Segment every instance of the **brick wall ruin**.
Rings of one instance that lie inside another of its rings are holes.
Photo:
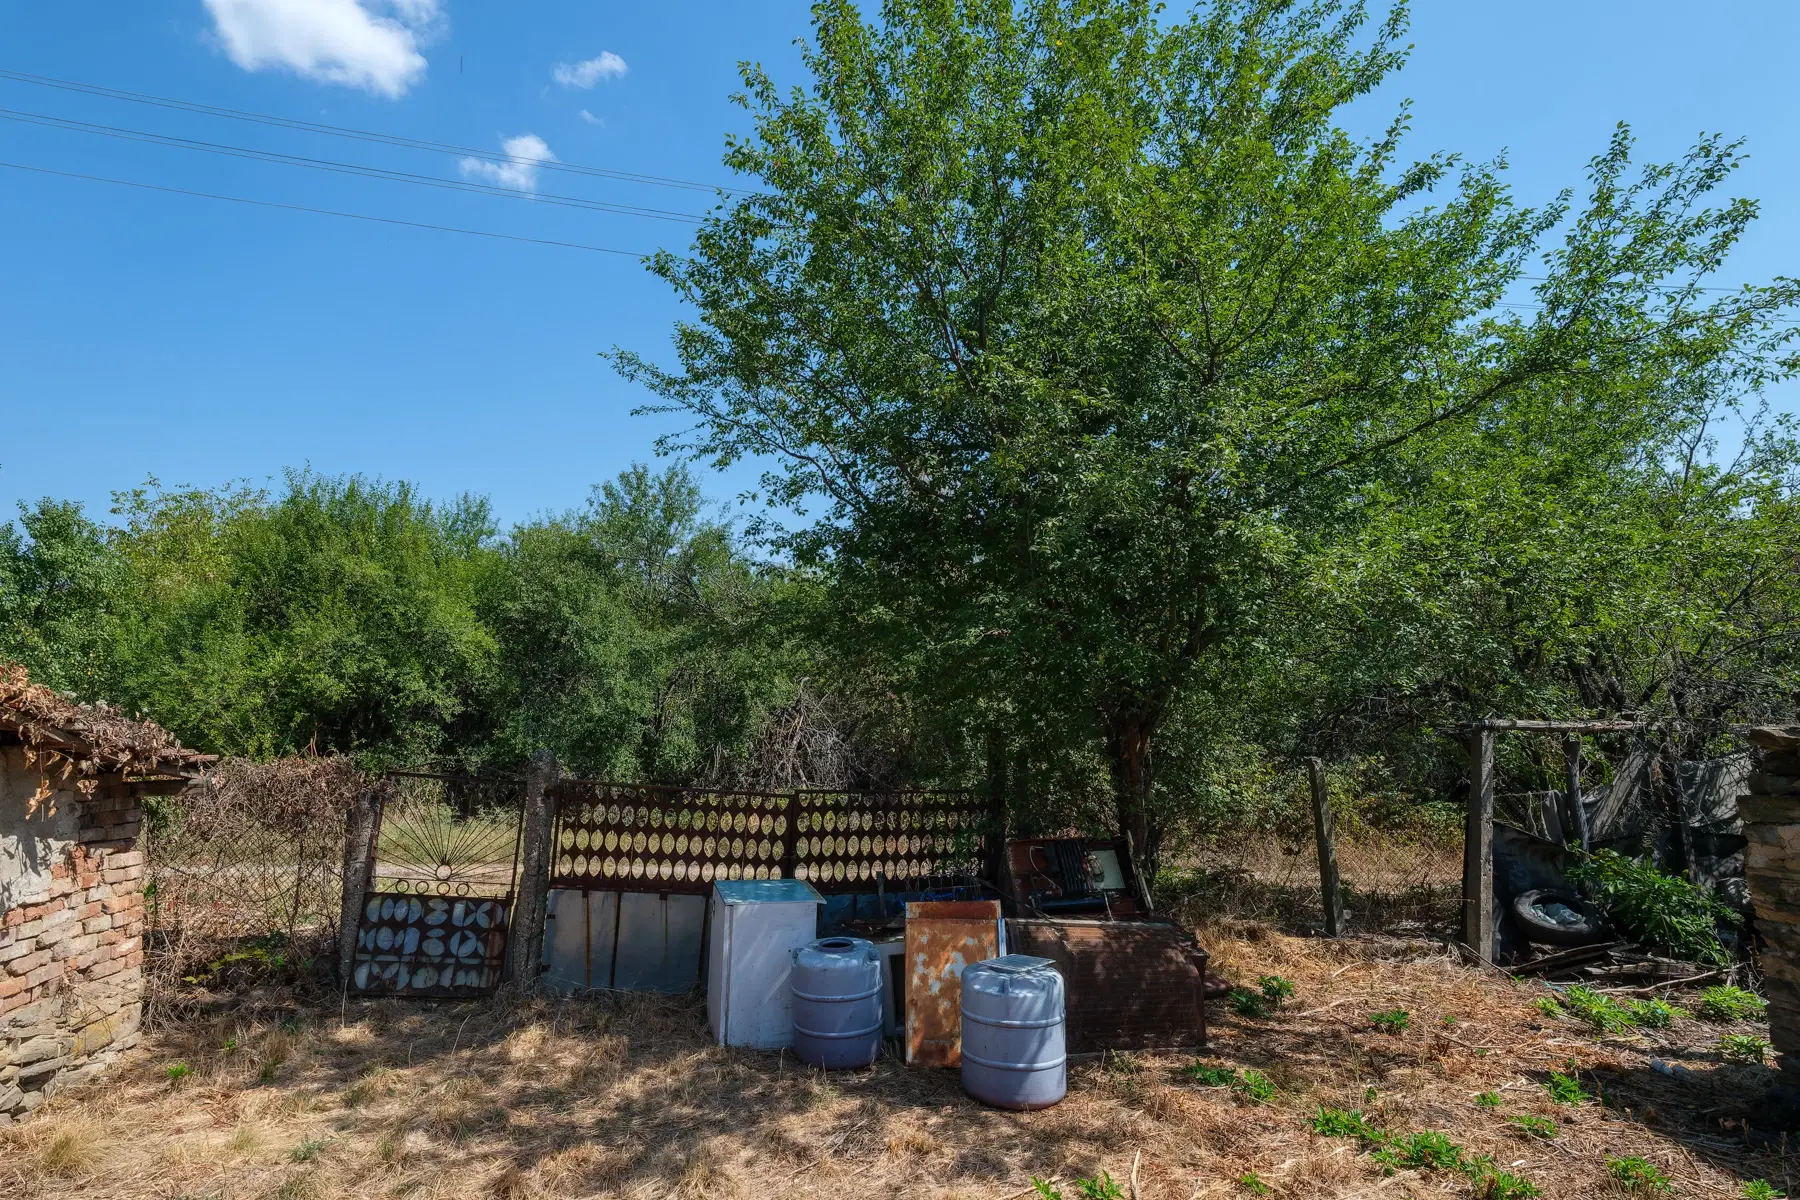
[[[42,777],[19,746],[0,749],[0,861],[4,913],[0,913],[0,1127],[13,1123],[63,1088],[90,1079],[138,1040],[143,976],[143,858],[136,845],[141,817],[140,802],[118,775],[100,775],[92,792],[84,795],[72,780],[49,780],[49,795],[25,804],[20,799],[37,797]]]
[[[1772,1044],[1777,1052],[1786,1089],[1800,1095],[1800,727],[1764,727],[1746,731],[1751,741],[1763,749],[1762,761],[1748,779],[1748,794],[1739,801],[1748,843],[1746,854],[1747,873],[1758,930],[1767,944],[1762,960]]]

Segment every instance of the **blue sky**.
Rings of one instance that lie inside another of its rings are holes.
[[[73,497],[103,515],[111,492],[157,475],[165,485],[268,479],[290,465],[414,480],[429,494],[486,493],[504,522],[580,504],[590,485],[651,454],[665,421],[629,415],[646,397],[615,377],[597,353],[614,343],[662,355],[678,310],[665,288],[630,258],[262,208],[0,168],[0,521],[20,498]],[[795,0],[712,4],[473,3],[468,0],[0,0],[0,69],[498,152],[708,183],[732,183],[718,163],[725,134],[747,124],[728,100],[744,58],[800,83],[794,39],[807,33],[807,7]],[[1800,273],[1800,87],[1790,61],[1800,37],[1800,5],[1755,1],[1637,3],[1426,0],[1415,11],[1412,65],[1348,118],[1372,133],[1404,96],[1415,101],[1411,153],[1450,149],[1481,160],[1506,151],[1517,195],[1534,204],[1573,184],[1621,118],[1637,128],[1640,158],[1673,157],[1704,130],[1746,136],[1751,159],[1732,192],[1761,198],[1764,214],[1724,283]],[[338,175],[0,119],[0,162],[633,252],[686,245],[690,224]],[[696,214],[712,202],[709,194],[270,128],[0,79],[0,109],[628,205]],[[723,500],[752,481],[743,474],[708,485]]]

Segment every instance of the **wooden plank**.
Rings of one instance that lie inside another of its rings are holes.
[[[1482,961],[1491,963],[1494,955],[1493,903],[1493,822],[1494,788],[1493,760],[1495,732],[1489,729],[1478,729],[1469,736],[1470,786],[1466,816],[1462,924],[1463,942]]]
[[[1647,782],[1652,753],[1646,745],[1632,748],[1594,813],[1590,829],[1592,841],[1603,841],[1617,833],[1618,824],[1633,795]]]
[[[1335,851],[1335,821],[1329,803],[1322,759],[1310,756],[1306,761],[1315,821],[1315,835],[1321,882],[1323,912],[1327,936],[1336,937],[1342,933],[1344,925],[1344,906]]]
[[[1582,745],[1580,735],[1570,732],[1564,737],[1563,745],[1565,760],[1565,805],[1579,845],[1584,852],[1591,850],[1591,838],[1580,784]]]

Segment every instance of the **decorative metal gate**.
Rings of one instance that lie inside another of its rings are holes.
[[[351,981],[354,991],[372,995],[467,996],[489,992],[499,983],[518,880],[523,783],[518,780],[397,771],[388,776],[391,788],[381,801],[368,882],[358,927]]]

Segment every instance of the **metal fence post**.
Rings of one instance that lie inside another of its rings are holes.
[[[521,817],[521,855],[519,884],[513,912],[503,977],[528,989],[536,985],[545,934],[552,832],[554,810],[550,789],[561,773],[553,754],[546,749],[534,752],[526,778]]]
[[[353,969],[358,929],[374,863],[376,837],[378,833],[381,791],[375,787],[364,787],[354,798],[347,814],[342,873],[342,887],[338,933],[338,953],[337,972],[340,986],[348,987]]]
[[[1471,732],[1469,740],[1470,766],[1470,787],[1466,814],[1462,911],[1462,934],[1465,945],[1484,962],[1492,963],[1494,953],[1493,831],[1494,787],[1493,765],[1495,732],[1484,728]]]
[[[1307,757],[1306,762],[1315,820],[1315,832],[1321,883],[1324,920],[1327,936],[1336,937],[1342,933],[1345,921],[1343,900],[1335,851],[1335,819],[1329,805],[1323,762],[1319,757]]]

